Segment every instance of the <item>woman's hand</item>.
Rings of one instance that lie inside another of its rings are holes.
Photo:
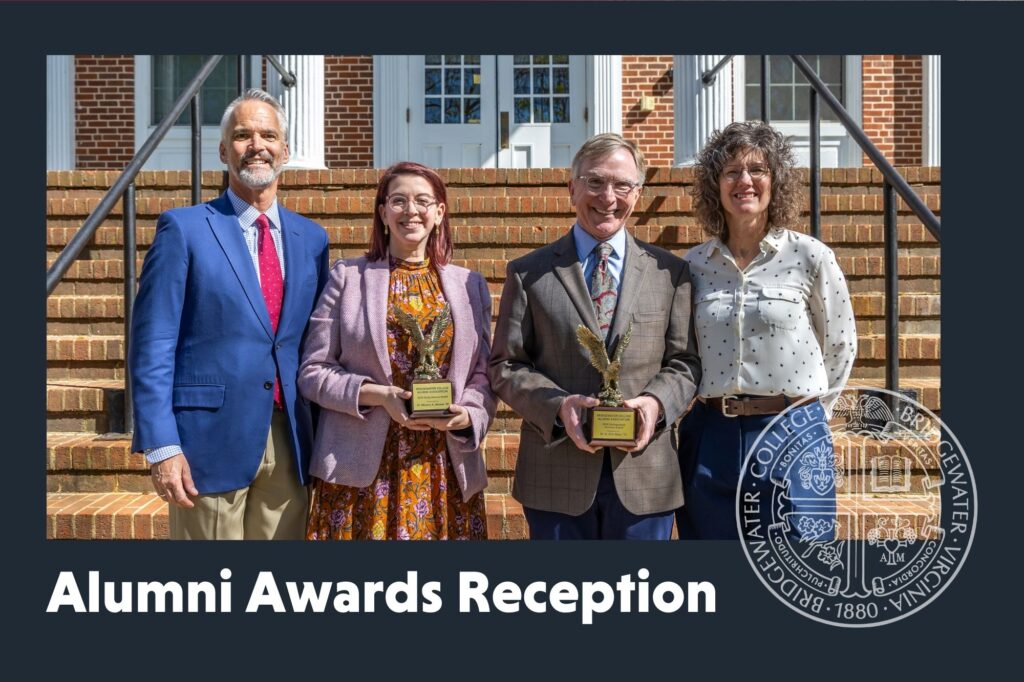
[[[452,403],[447,409],[454,415],[449,417],[440,417],[409,419],[406,426],[411,429],[419,430],[434,429],[442,431],[454,431],[466,428],[471,426],[471,422],[468,411],[463,407]]]
[[[413,430],[429,430],[429,426],[418,424],[409,419],[405,401],[413,395],[407,390],[394,386],[387,386],[375,384],[365,383],[360,387],[358,401],[361,406],[382,406],[392,419],[400,425]]]

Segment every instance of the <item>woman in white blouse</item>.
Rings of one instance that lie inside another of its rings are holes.
[[[680,458],[684,478],[685,506],[676,513],[680,538],[721,539],[738,538],[735,492],[744,458],[764,429],[792,403],[809,399],[772,425],[772,442],[801,456],[795,437],[817,432],[816,442],[828,445],[827,456],[815,455],[831,462],[832,454],[827,419],[833,402],[850,375],[856,351],[856,330],[848,287],[832,251],[816,239],[789,229],[798,219],[803,189],[790,144],[780,133],[761,121],[734,123],[715,133],[699,156],[692,191],[695,215],[710,239],[687,253],[693,283],[695,324],[703,370],[698,401],[680,427]],[[827,514],[835,505],[834,480],[803,480],[789,473],[793,468],[772,473],[772,478],[786,480],[791,513],[799,513],[801,504]]]

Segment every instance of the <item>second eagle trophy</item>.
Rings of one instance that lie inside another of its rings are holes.
[[[453,386],[450,380],[442,378],[435,356],[438,344],[444,331],[451,322],[450,309],[446,304],[433,322],[429,334],[425,334],[414,317],[395,305],[393,309],[396,320],[409,332],[412,342],[416,349],[418,358],[408,390],[412,393],[412,397],[406,401],[410,418],[449,416],[454,414],[448,410],[453,401]]]
[[[599,406],[587,409],[585,434],[590,445],[595,446],[631,447],[636,445],[639,418],[637,409],[625,407],[623,397],[618,387],[622,356],[631,341],[632,323],[618,342],[613,358],[609,358],[603,340],[585,325],[578,325],[576,332],[577,339],[581,346],[589,352],[590,362],[602,376],[602,387],[596,397],[601,401]]]

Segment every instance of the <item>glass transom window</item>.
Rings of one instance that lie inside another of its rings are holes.
[[[481,120],[481,84],[480,55],[425,55],[424,90],[424,124],[479,124]]]
[[[788,56],[768,56],[769,99],[768,108],[771,121],[806,121],[810,119],[809,101],[810,85]],[[839,101],[845,103],[843,60],[842,55],[802,55]],[[745,102],[745,115],[747,120],[761,119],[760,105],[761,89],[760,76],[761,55],[746,55]],[[827,105],[820,103],[819,108],[821,121],[838,121],[837,117]]]
[[[152,101],[150,125],[158,125],[171,109],[174,102],[209,57],[200,55],[154,55],[151,60],[152,70]],[[200,102],[202,125],[219,126],[222,115],[227,106],[238,94],[237,66],[238,56],[224,56],[205,82],[201,90]],[[174,125],[191,125],[191,109],[187,106]]]
[[[514,89],[514,123],[570,123],[570,97],[569,55],[513,55],[514,71],[513,75]]]

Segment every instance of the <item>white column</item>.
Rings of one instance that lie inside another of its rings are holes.
[[[409,105],[408,85],[409,71],[409,56],[387,56],[375,55],[373,59],[373,106],[374,128],[373,132],[374,164],[377,168],[383,168],[403,159],[409,158],[409,123],[406,118]]]
[[[296,86],[284,89],[277,70],[268,65],[267,79],[268,91],[279,99],[285,110],[289,121],[288,139],[291,159],[286,167],[310,169],[325,168],[324,116],[325,99],[324,55],[275,55],[285,70],[293,72],[297,80]]]
[[[590,113],[587,132],[589,136],[604,133],[622,133],[622,55],[597,55],[592,57],[592,78],[590,91],[593,95],[593,101],[589,103]]]
[[[75,168],[75,128],[74,105],[74,55],[49,55],[47,59],[47,73],[46,92],[47,102],[46,113],[47,135],[47,170],[66,170]]]
[[[713,132],[731,123],[730,109],[731,93],[731,70],[729,64],[717,73],[715,81],[707,86],[702,81],[702,75],[716,66],[725,55],[678,55],[674,57],[673,84],[674,89],[675,133],[674,161],[676,165],[691,165]]]
[[[939,55],[922,55],[923,85],[922,166],[941,166],[941,59]]]

